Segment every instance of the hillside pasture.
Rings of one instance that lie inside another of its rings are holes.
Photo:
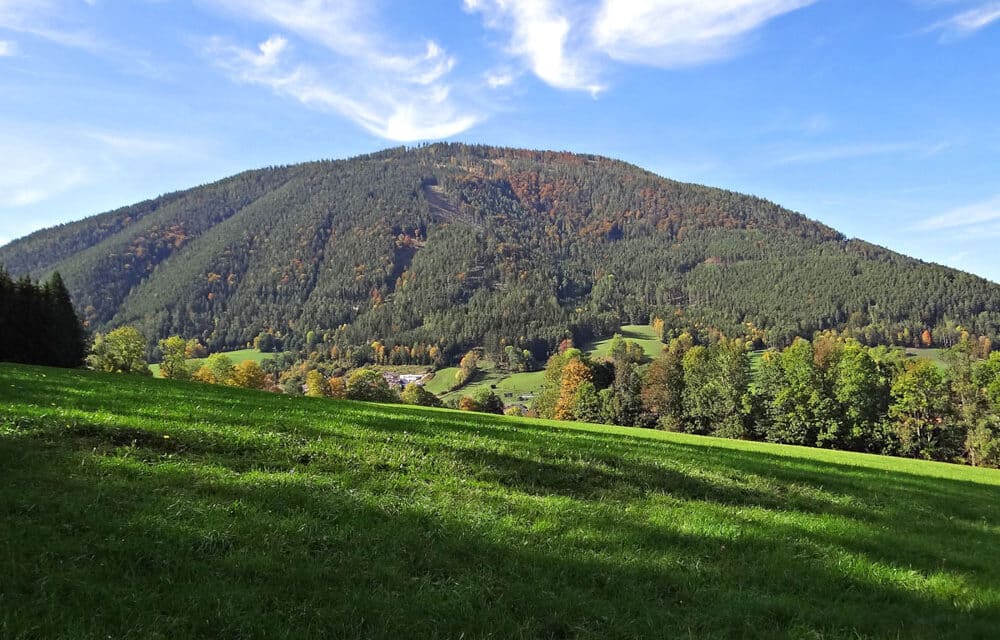
[[[650,325],[623,325],[619,332],[624,339],[637,343],[642,347],[648,359],[654,359],[663,351],[664,345]],[[588,353],[592,358],[601,359],[610,357],[610,352],[612,336],[584,346],[582,350]]]
[[[425,386],[430,391],[439,395],[444,399],[473,395],[481,389],[488,389],[497,394],[506,405],[517,404],[521,396],[535,396],[541,389],[544,377],[544,371],[509,373],[496,367],[492,361],[480,361],[480,368],[470,382],[455,391],[448,391],[454,382],[458,367],[452,367],[439,370]]]
[[[262,352],[257,349],[243,349],[223,353],[232,360],[235,365],[247,360],[250,360],[261,364],[266,361],[277,357],[281,355],[280,353],[266,353]],[[192,368],[198,368],[207,361],[207,357],[197,359],[189,359],[185,362]],[[151,364],[150,367],[154,377],[158,378],[162,377],[159,364]]]
[[[443,410],[291,397],[200,384],[0,364],[0,558],[0,636],[7,638],[264,638],[397,637],[486,638],[992,638],[1000,623],[1000,472],[951,465],[601,426],[534,421]]]

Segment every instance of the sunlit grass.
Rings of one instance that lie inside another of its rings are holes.
[[[664,344],[649,325],[623,325],[619,332],[624,339],[639,344],[643,349],[647,358],[653,359],[663,351]],[[611,343],[613,338],[609,337],[584,346],[583,349],[595,358],[606,358],[610,356]]]
[[[243,349],[223,353],[231,359],[234,364],[238,364],[244,361],[249,360],[259,363],[275,358],[281,355],[277,353],[266,353],[262,352],[257,349]],[[197,358],[186,360],[189,366],[196,368],[204,364],[208,358]],[[161,378],[160,364],[151,364],[150,369],[154,377]]]
[[[528,637],[991,638],[1000,623],[1000,473],[968,467],[609,427],[519,420],[459,412],[288,397],[203,385],[0,364],[0,638],[139,638]]]

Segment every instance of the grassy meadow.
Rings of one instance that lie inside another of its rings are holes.
[[[262,352],[257,349],[247,349],[225,352],[223,353],[231,359],[234,364],[238,364],[246,360],[250,360],[261,363],[281,355],[276,353],[266,353]],[[197,368],[206,362],[207,358],[187,359],[188,365]],[[158,378],[162,377],[159,364],[151,364],[150,367],[154,377]]]
[[[1000,472],[951,465],[592,425],[544,422],[448,411],[292,397],[189,383],[0,364],[0,637],[9,640],[36,638],[401,638],[994,638],[1000,622]]]
[[[480,368],[473,380],[456,391],[449,392],[459,367],[449,367],[438,370],[432,379],[424,385],[426,389],[447,399],[453,396],[473,395],[477,390],[484,387],[492,390],[504,400],[507,405],[517,403],[520,395],[535,395],[541,390],[544,379],[544,371],[511,373],[498,369],[492,361],[480,361]],[[512,397],[505,397],[508,392]]]
[[[654,331],[650,325],[623,325],[619,332],[624,339],[637,343],[642,347],[647,358],[654,359],[663,351],[664,345]],[[610,352],[612,336],[584,346],[583,350],[595,358],[605,358],[610,357]]]

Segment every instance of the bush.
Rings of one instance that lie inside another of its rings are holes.
[[[433,394],[417,383],[411,382],[404,389],[401,395],[402,402],[412,405],[434,407],[441,407],[441,401]]]
[[[346,383],[346,395],[348,399],[376,402],[398,402],[398,395],[389,386],[383,375],[376,369],[362,368],[351,373]]]

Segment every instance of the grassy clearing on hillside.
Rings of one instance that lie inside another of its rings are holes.
[[[459,368],[453,367],[439,370],[431,381],[425,384],[425,388],[433,393],[442,394],[443,399],[472,395],[481,388],[486,388],[495,392],[508,405],[518,403],[519,396],[533,396],[540,392],[544,379],[544,371],[509,373],[496,368],[492,362],[484,361],[475,378],[458,390],[448,393]]]
[[[448,367],[437,370],[433,378],[424,384],[425,389],[435,394],[442,394],[448,391],[454,384],[456,374],[460,368],[456,367]]]
[[[623,325],[619,332],[624,339],[637,343],[642,347],[647,357],[651,359],[655,358],[663,351],[664,345],[650,325]],[[610,337],[585,346],[583,350],[589,353],[593,358],[605,358],[610,356],[611,337]]]
[[[677,637],[720,638],[992,638],[1000,621],[1000,472],[906,460],[598,426],[558,424],[448,411],[285,397],[230,388],[0,364],[0,638],[260,638],[401,637],[588,638]]]
[[[282,355],[277,353],[265,353],[255,349],[244,349],[223,353],[231,359],[235,365],[247,360],[251,360],[260,363]],[[196,367],[200,366],[206,362],[207,358],[202,358],[198,359],[188,359],[186,362],[191,366]],[[162,377],[159,364],[152,364],[150,367],[154,377],[158,378]]]
[[[447,399],[456,396],[471,395],[481,388],[488,388],[495,391],[507,405],[516,404],[520,396],[535,396],[541,391],[544,379],[543,371],[510,374],[497,368],[493,362],[483,359],[480,363],[480,370],[474,380],[455,392],[448,393],[453,383],[458,367],[443,368],[437,371],[434,378],[425,385],[426,389]],[[641,345],[647,357],[653,359],[663,351],[663,346],[649,325],[626,325],[621,327],[620,333],[625,338]],[[611,337],[585,346],[584,350],[595,358],[609,358]]]
[[[943,368],[947,366],[944,356],[947,352],[947,349],[939,348],[911,348],[905,349],[907,357],[916,358],[926,358],[931,360],[939,366]]]

